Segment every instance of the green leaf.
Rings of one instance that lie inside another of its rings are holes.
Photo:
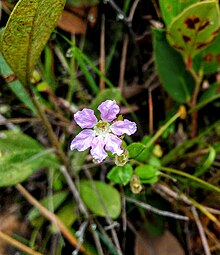
[[[51,154],[51,150],[32,150],[30,149],[26,151],[24,150],[23,149],[20,153],[19,151],[8,154],[1,156],[0,161],[0,187],[6,186],[10,186],[15,185],[22,182],[27,179],[30,175],[32,175],[34,171],[42,167],[50,167],[57,166],[57,164],[56,160]]]
[[[8,84],[9,87],[19,99],[20,100],[36,115],[36,110],[32,102],[30,97],[22,85],[17,79],[16,81],[9,83]],[[13,72],[6,62],[1,53],[0,51],[0,74],[3,74],[1,75],[6,76],[12,74]]]
[[[73,47],[72,50],[75,57],[83,73],[84,74],[87,81],[93,92],[93,93],[97,95],[99,91],[99,89],[96,83],[94,78],[91,73],[88,69],[88,67],[85,61],[82,59],[81,55],[82,53],[75,47]]]
[[[82,198],[84,202],[91,211],[95,214],[102,217],[106,216],[106,213],[113,219],[117,218],[120,214],[121,210],[121,202],[120,195],[116,189],[111,186],[106,184],[99,181],[93,181],[92,183],[89,181],[81,181],[80,184],[80,193]]]
[[[205,173],[205,172],[209,170],[210,167],[214,161],[216,157],[216,153],[215,149],[211,146],[209,146],[209,150],[207,155],[205,155],[199,164],[196,168],[194,175],[198,177]]]
[[[146,146],[140,143],[134,143],[130,144],[127,148],[127,149],[129,153],[129,158],[132,158],[138,161],[143,162],[147,160],[151,152],[151,149],[146,147]]]
[[[57,193],[46,197],[40,201],[41,204],[48,209],[50,209],[52,203],[52,209],[55,211],[65,200],[68,194],[68,192],[64,191]],[[32,208],[28,214],[28,217],[29,221],[33,221],[35,219],[40,216],[38,209],[34,208]]]
[[[1,43],[1,50],[6,60],[20,81],[25,86],[29,84],[33,71],[43,49],[48,40],[51,33],[59,18],[64,7],[65,1],[63,0],[20,0],[16,5],[13,10],[2,34]]]
[[[210,1],[205,1],[198,3],[192,5],[187,8],[175,18],[169,26],[167,30],[167,38],[170,44],[183,55],[184,60],[187,66],[187,68],[191,68],[192,62],[193,57],[204,49],[213,42],[213,41],[218,34],[220,23],[220,17],[218,4],[216,0]]]
[[[144,145],[140,143],[134,143],[130,144],[127,148],[127,149],[129,153],[129,158],[132,158],[141,162],[143,162],[147,160],[149,156],[151,151],[150,150],[149,148],[148,148]]]
[[[159,0],[160,7],[163,19],[167,27],[172,21],[172,20],[186,8],[192,4],[199,2],[201,1],[199,0],[188,0],[184,1],[178,0]]]
[[[170,46],[166,39],[165,31],[161,31],[154,29],[153,32],[153,41],[155,61],[156,66],[158,74],[164,88],[171,97],[175,100],[180,103],[184,103],[190,100],[191,95],[194,87],[194,81],[191,75],[186,70],[185,65],[181,56],[181,55]]]
[[[155,168],[150,165],[144,165],[136,167],[135,172],[135,173],[140,179],[141,183],[156,183],[158,180],[159,171]]]
[[[108,172],[107,178],[113,182],[114,183],[121,184],[125,185],[128,184],[131,178],[133,173],[133,169],[131,165],[129,164],[127,164],[123,166],[117,166],[113,167],[109,173]]]
[[[201,70],[205,73],[203,74],[211,74],[216,72],[220,70],[220,34],[219,32],[213,43],[196,56],[193,61],[193,65],[194,67],[197,71]]]
[[[42,151],[44,147],[37,141],[34,139],[18,131],[11,130],[7,130],[5,131],[1,131],[0,134],[0,151],[4,153],[20,152],[22,151],[35,150]]]

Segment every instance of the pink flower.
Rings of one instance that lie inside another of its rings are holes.
[[[74,120],[81,128],[85,128],[75,137],[71,143],[70,148],[72,150],[76,149],[79,151],[83,151],[91,147],[90,154],[91,152],[92,157],[100,163],[108,156],[106,151],[110,151],[114,154],[120,155],[123,153],[123,149],[121,148],[122,140],[120,136],[125,134],[130,135],[135,133],[137,129],[136,123],[128,120],[127,119],[113,122],[112,121],[116,119],[116,117],[120,110],[115,100],[107,100],[100,104],[98,108],[101,114],[101,120],[98,121],[95,115],[93,110],[86,108],[78,112],[74,116]]]

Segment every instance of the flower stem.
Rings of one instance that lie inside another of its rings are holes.
[[[164,125],[159,128],[159,129],[151,139],[147,142],[146,147],[149,148],[163,133],[179,116],[180,118],[180,112],[178,111],[175,115],[168,120]]]
[[[197,100],[198,95],[200,88],[203,76],[203,72],[199,72],[198,75],[193,68],[190,68],[189,71],[193,77],[195,81],[195,88],[192,97],[191,101],[190,106],[191,109],[195,107]],[[192,126],[191,137],[195,137],[197,132],[197,124],[198,112],[193,112],[192,115]]]
[[[160,170],[167,172],[173,173],[177,175],[183,176],[189,179],[201,184],[205,186],[213,191],[220,193],[220,188],[217,187],[201,179],[189,174],[176,169],[171,168],[167,167],[159,166],[154,166],[154,167],[159,169]]]

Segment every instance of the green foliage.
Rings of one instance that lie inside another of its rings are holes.
[[[81,181],[80,184],[80,193],[83,200],[86,205],[95,215],[104,217],[107,215],[114,219],[118,217],[120,215],[121,209],[121,201],[119,192],[114,188],[109,185],[106,184],[99,181],[93,181],[92,183],[89,181]]]
[[[179,0],[159,0],[159,2],[162,14],[163,19],[167,27],[171,23],[175,17],[179,14],[186,8],[192,4],[195,3],[200,2],[200,0],[189,0],[185,1]]]
[[[8,84],[8,85],[15,95],[36,115],[36,110],[32,102],[30,97],[22,85],[17,79],[16,81],[9,83]],[[12,74],[13,72],[9,66],[6,62],[3,56],[0,51],[0,73],[1,75],[6,76]]]
[[[215,38],[218,34],[220,23],[219,7],[216,0],[212,1],[206,1],[198,3],[191,5],[173,19],[167,29],[167,38],[170,44],[183,55],[184,60],[188,68],[190,68],[192,64],[192,58],[212,43]]]
[[[196,176],[200,176],[205,173],[205,172],[209,170],[210,167],[213,163],[216,157],[216,153],[215,149],[211,146],[208,147],[208,151],[207,155],[204,156],[197,167],[196,167],[194,175]]]
[[[151,152],[151,149],[146,147],[146,146],[141,143],[134,143],[130,144],[127,148],[127,149],[129,153],[129,157],[136,160],[140,162],[143,162],[147,160]]]
[[[218,33],[218,34],[214,41],[205,49],[194,58],[193,63],[195,70],[201,70],[205,73],[203,74],[210,74],[216,72],[220,70],[220,33]]]
[[[62,222],[63,222],[65,226],[70,227],[71,227],[74,222],[75,222],[77,218],[77,214],[73,212],[76,207],[76,205],[71,201],[65,204],[60,208],[56,214]],[[52,232],[56,232],[60,230],[54,225],[52,225]],[[54,209],[55,211],[55,208]]]
[[[180,54],[173,49],[168,43],[166,39],[165,31],[162,31],[154,29],[153,32],[153,40],[154,52],[156,68],[163,86],[169,95],[175,100],[180,103],[184,103],[190,100],[193,88],[194,88],[194,82],[190,74],[186,71],[184,63]]]
[[[43,206],[49,210],[54,210],[55,212],[58,208],[65,200],[67,198],[68,192],[64,191],[60,192],[59,192],[52,195],[47,196],[39,202],[43,205]],[[33,209],[32,208],[28,214],[28,218],[31,222],[33,221],[40,216],[38,209],[34,208]]]
[[[26,86],[30,83],[30,80],[36,64],[45,45],[48,40],[51,33],[60,16],[65,4],[65,0],[20,0],[14,9],[9,19],[1,37],[1,50],[6,60],[22,84]]]
[[[156,183],[158,180],[159,171],[157,169],[150,165],[140,165],[142,166],[137,166],[135,169],[135,173],[139,178],[141,182],[142,183],[149,184]]]
[[[117,166],[113,167],[109,173],[108,172],[107,178],[113,182],[114,183],[125,185],[128,184],[131,178],[133,173],[133,169],[131,165],[129,164],[127,164],[123,166]]]
[[[0,143],[0,151],[2,155],[0,158],[0,187],[5,186],[11,186],[22,182],[28,178],[35,171],[40,168],[47,167],[57,167],[58,163],[56,158],[51,150],[45,150],[38,142],[24,134],[20,133],[16,131],[5,131],[1,132]]]

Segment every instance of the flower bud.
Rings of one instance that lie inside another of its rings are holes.
[[[115,164],[118,166],[123,166],[127,163],[128,159],[128,152],[126,149],[121,155],[117,155],[116,153],[115,160]]]
[[[142,191],[143,187],[141,184],[140,179],[137,177],[139,176],[133,175],[130,182],[130,186],[132,193],[137,194],[138,194]]]
[[[181,119],[185,119],[187,114],[186,109],[184,105],[180,105],[179,108],[178,113],[179,111],[179,116]]]

